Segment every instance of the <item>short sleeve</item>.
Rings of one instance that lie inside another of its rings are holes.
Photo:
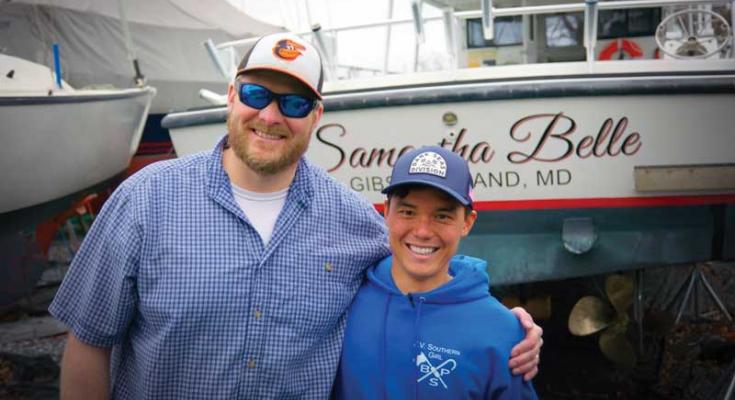
[[[368,246],[368,253],[372,255],[372,259],[367,263],[363,264],[364,270],[392,253],[388,244],[388,234],[384,218],[373,206],[361,197],[358,201],[357,207],[353,207],[356,213],[353,217],[352,223],[354,223],[353,232],[358,232],[364,239],[365,246]]]
[[[141,245],[141,230],[131,187],[124,183],[109,198],[87,234],[69,269],[49,309],[50,313],[68,326],[79,339],[88,344],[103,347],[110,347],[119,342],[135,313],[137,304],[136,285],[136,277]]]

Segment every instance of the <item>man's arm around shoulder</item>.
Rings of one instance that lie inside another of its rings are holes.
[[[70,330],[61,363],[60,394],[60,400],[74,400],[81,399],[90,400],[105,399],[109,398],[109,378],[110,348],[93,346],[80,341]]]

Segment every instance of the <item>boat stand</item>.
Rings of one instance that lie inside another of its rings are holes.
[[[643,269],[636,269],[635,272],[635,280],[634,278],[635,286],[633,308],[634,321],[636,322],[638,330],[638,346],[639,354],[644,354],[643,327],[643,322],[645,311],[645,307],[643,299],[644,271]]]
[[[688,279],[688,286],[678,312],[674,323],[678,324],[683,314],[686,307],[691,299],[696,283],[701,282],[704,286],[712,299],[713,299],[719,308],[728,319],[728,320],[732,321],[733,319],[725,306],[715,291],[703,272],[703,264],[698,263],[693,266]],[[693,300],[695,303],[695,316],[699,316],[698,301],[697,303],[696,296]]]

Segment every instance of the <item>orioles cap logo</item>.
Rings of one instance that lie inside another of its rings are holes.
[[[273,49],[273,54],[277,57],[289,61],[291,61],[302,55],[301,51],[306,50],[304,46],[296,42],[289,39],[282,39],[276,43]]]

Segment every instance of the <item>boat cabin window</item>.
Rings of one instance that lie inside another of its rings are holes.
[[[656,28],[661,20],[661,12],[660,8],[645,8],[641,9],[619,10],[603,10],[599,12],[598,39],[608,39],[626,37],[653,36]]]
[[[565,13],[561,14],[545,15],[546,41],[547,46],[552,48],[561,47],[580,46],[582,42],[583,26],[584,17],[583,13]]]
[[[468,48],[498,47],[502,46],[521,45],[523,42],[523,32],[522,34],[523,25],[522,16],[508,16],[504,17],[496,17],[494,23],[494,40],[485,40],[483,36],[482,27],[482,23],[480,18],[467,20],[467,44]]]
[[[661,19],[661,8],[645,8],[643,9],[619,10],[603,10],[599,12],[598,39],[607,39],[627,37],[654,36],[656,28]],[[554,48],[576,46],[581,46],[583,41],[584,25],[584,13],[561,13],[545,16],[546,39],[547,47]]]

